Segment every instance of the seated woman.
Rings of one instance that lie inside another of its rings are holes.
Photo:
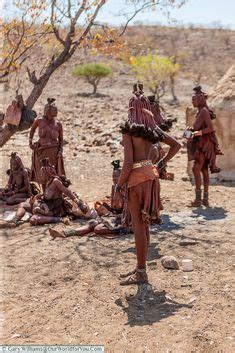
[[[20,203],[24,201],[32,195],[31,190],[29,179],[28,171],[24,166],[21,159],[16,152],[11,153],[10,166],[8,183],[4,189],[0,189],[0,199],[4,201],[9,205],[15,205]]]
[[[71,182],[64,177],[57,176],[55,169],[50,163],[48,158],[42,159],[42,167],[41,169],[46,181],[47,181],[44,193],[35,196],[20,204],[15,217],[11,222],[17,223],[22,219],[26,212],[33,214],[29,221],[33,225],[41,225],[51,223],[56,223],[62,221],[64,217],[69,216],[80,217],[82,216],[87,219],[97,216],[96,214],[72,192],[68,188]]]
[[[119,161],[114,161],[112,164],[114,168],[112,177],[113,179],[113,183],[111,191],[111,206],[105,202],[95,202],[95,208],[99,217],[98,219],[89,221],[85,226],[79,227],[75,229],[65,230],[59,230],[50,228],[49,232],[53,239],[58,238],[66,238],[72,236],[83,236],[93,232],[95,235],[107,237],[114,237],[120,235],[128,234],[131,232],[129,215],[127,207],[126,188],[122,188],[122,194],[121,192],[118,194],[114,192],[115,186],[119,178],[121,171],[120,165]]]

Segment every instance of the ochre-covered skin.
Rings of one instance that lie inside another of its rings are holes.
[[[38,225],[50,223],[55,223],[59,221],[63,217],[71,213],[73,205],[66,202],[64,196],[66,196],[72,201],[77,202],[77,198],[75,194],[69,190],[67,186],[68,182],[67,180],[61,177],[57,176],[54,167],[49,164],[48,159],[46,165],[42,167],[42,173],[44,177],[46,182],[45,189],[43,193],[30,198],[25,202],[20,204],[16,214],[16,218],[15,221],[18,222],[24,215],[27,210],[34,215],[30,218],[30,223],[34,225]]]
[[[194,88],[195,93],[192,98],[192,105],[198,109],[193,126],[189,128],[193,133],[192,137],[187,141],[188,159],[190,160],[194,160],[193,170],[194,178],[195,178],[196,192],[198,195],[192,205],[193,206],[201,206],[200,194],[199,191],[201,190],[202,182],[201,174],[202,173],[205,199],[206,206],[208,203],[209,177],[209,168],[212,173],[217,173],[221,171],[216,165],[216,156],[222,154],[219,148],[212,121],[215,116],[212,111],[208,107],[206,101],[206,95],[202,92],[200,87]]]
[[[146,263],[150,239],[149,232],[149,225],[151,221],[159,222],[159,212],[162,207],[161,205],[158,172],[149,159],[153,144],[161,140],[170,146],[170,149],[163,159],[165,163],[171,159],[180,148],[180,144],[168,135],[159,130],[151,112],[146,112],[146,99],[142,98],[143,91],[139,89],[138,84],[134,86],[135,97],[130,100],[129,109],[128,121],[121,130],[122,134],[122,144],[124,148],[124,162],[117,186],[116,191],[118,193],[120,188],[127,183],[128,187],[128,206],[131,216],[132,228],[134,232],[137,258],[137,269],[128,280],[121,282],[121,284],[141,283],[147,281],[146,267]]]
[[[151,104],[150,107],[151,111],[153,114],[155,120],[158,126],[160,126],[164,123],[164,119],[162,115],[160,110],[159,103],[155,101],[149,103]]]
[[[44,114],[43,118],[36,120],[33,125],[30,131],[29,144],[33,151],[32,158],[31,176],[30,179],[37,182],[43,186],[44,189],[45,185],[45,179],[41,172],[41,160],[45,158],[49,158],[51,164],[55,167],[57,175],[61,176],[65,174],[63,159],[62,155],[63,149],[63,131],[62,124],[56,120],[57,114],[57,108],[53,104],[49,103],[45,106]],[[33,143],[33,139],[36,129],[38,129],[38,133],[39,139],[36,143]]]
[[[208,108],[204,107],[199,110],[196,116],[194,124],[193,123],[192,131],[201,131],[202,135],[200,136],[196,136],[189,140],[187,144],[188,148],[188,156],[190,160],[200,161],[204,159],[206,164],[208,165],[212,173],[218,172],[220,171],[216,164],[216,155],[221,154],[218,146],[218,142],[215,133],[213,125]]]
[[[15,153],[12,153],[10,163],[9,179],[6,187],[0,190],[0,199],[4,200],[7,204],[11,205],[18,204],[26,200],[31,194],[28,171],[23,165],[21,158]]]

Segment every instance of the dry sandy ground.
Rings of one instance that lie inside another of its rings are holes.
[[[31,227],[26,223],[15,229],[2,231],[1,238],[2,301],[1,308],[1,343],[11,344],[103,344],[108,352],[233,352],[232,303],[232,238],[234,231],[233,215],[234,185],[228,183],[213,185],[210,192],[211,208],[191,209],[186,206],[193,197],[193,188],[189,180],[184,181],[186,166],[186,152],[184,147],[169,166],[169,171],[175,172],[175,182],[165,181],[161,182],[165,208],[162,214],[164,224],[159,228],[152,228],[148,268],[151,286],[137,287],[120,287],[118,278],[119,274],[133,268],[135,264],[134,244],[132,235],[110,240],[92,236],[80,237],[52,241],[48,234],[48,227]],[[128,76],[123,76],[118,84],[115,78],[103,85],[102,92],[110,97],[89,98],[77,96],[74,92],[75,83],[69,73],[57,83],[54,78],[36,108],[41,111],[43,99],[48,95],[56,95],[60,111],[59,116],[65,127],[65,138],[68,143],[65,148],[65,159],[68,175],[73,180],[73,188],[91,203],[110,192],[111,182],[111,160],[123,154],[118,142],[120,138],[116,127],[126,115],[127,99],[132,81]],[[30,165],[30,152],[27,148],[27,133],[22,133],[10,141],[0,152],[3,169],[7,167],[9,151],[16,150],[22,154],[26,165]],[[179,259],[192,258],[195,271],[188,273],[163,269],[160,261],[163,255],[174,255]],[[184,125],[184,105],[177,109],[168,108],[169,113],[179,119],[172,133],[181,138]],[[178,244],[184,236],[198,241],[196,245],[183,247]],[[1,183],[6,179],[3,173]]]

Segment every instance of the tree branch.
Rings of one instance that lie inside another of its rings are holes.
[[[50,20],[53,31],[57,40],[64,46],[65,46],[65,41],[60,37],[59,30],[56,28],[54,18],[55,20],[55,12],[56,0],[52,0],[51,9],[51,15]]]
[[[127,20],[122,31],[119,35],[120,36],[122,36],[125,32],[129,24],[134,18],[137,14],[146,9],[156,6],[157,3],[152,1],[149,2],[144,4],[140,7],[141,8],[136,9],[132,16],[129,18]]]
[[[38,84],[38,80],[35,73],[35,69],[32,73],[28,67],[26,68],[27,70],[28,76],[31,83],[34,83],[32,84],[36,85]]]

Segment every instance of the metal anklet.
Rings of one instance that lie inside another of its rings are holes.
[[[76,235],[76,231],[72,229],[70,230],[64,231],[65,238],[66,237],[68,237]]]

